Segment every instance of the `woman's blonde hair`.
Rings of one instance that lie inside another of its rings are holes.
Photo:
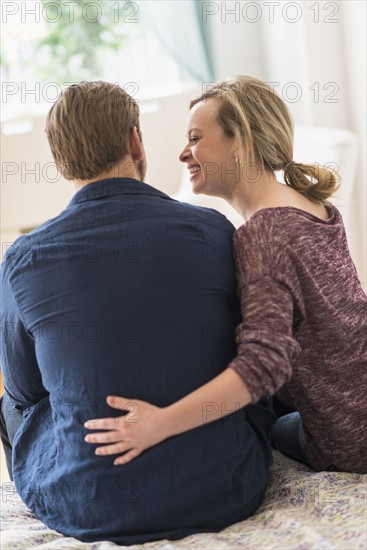
[[[285,183],[315,203],[325,202],[339,187],[340,178],[339,174],[316,164],[315,165],[298,163],[293,161],[293,124],[291,116],[285,104],[275,91],[265,82],[259,79],[247,76],[236,76],[236,77],[217,82],[199,97],[191,101],[190,109],[197,103],[215,97],[219,102],[217,120],[226,135],[234,139],[235,147],[242,152],[238,155],[240,163],[243,167],[253,164],[260,165],[261,169],[273,172],[283,170]]]

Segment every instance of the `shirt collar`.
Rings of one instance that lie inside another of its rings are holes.
[[[68,205],[71,206],[83,202],[116,195],[151,195],[160,197],[164,199],[174,200],[166,194],[143,182],[132,178],[110,178],[89,183],[76,192]]]

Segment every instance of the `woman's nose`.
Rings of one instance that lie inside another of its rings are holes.
[[[181,152],[179,156],[179,160],[182,162],[187,162],[189,158],[191,153],[188,147],[185,147],[182,152]]]

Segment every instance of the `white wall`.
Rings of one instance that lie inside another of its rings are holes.
[[[342,196],[348,196],[348,215],[344,216],[352,256],[357,268],[362,284],[367,287],[367,255],[366,150],[366,2],[356,0],[308,2],[304,1],[292,2],[280,0],[276,2],[258,2],[258,11],[253,7],[246,12],[246,6],[253,6],[255,2],[216,2],[218,9],[216,13],[207,17],[215,58],[216,78],[220,79],[237,74],[246,74],[256,76],[268,82],[280,82],[275,88],[287,103],[296,125],[324,126],[349,130],[358,137],[358,157],[354,181],[345,178],[342,184]],[[286,94],[296,90],[288,85],[295,81],[301,90],[301,97],[292,103]],[[274,4],[273,21],[270,16],[270,4]],[[292,24],[288,19],[297,20],[297,9],[300,18]],[[232,13],[238,4],[239,13]],[[313,162],[322,162],[316,156]],[[315,94],[318,87],[319,97]]]

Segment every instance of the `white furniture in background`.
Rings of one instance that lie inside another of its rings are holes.
[[[331,202],[340,210],[345,224],[347,233],[350,231],[354,200],[353,194],[358,160],[358,139],[356,135],[347,130],[329,127],[300,126],[296,126],[294,137],[294,161],[303,162],[312,164],[317,163],[321,166],[328,166],[332,169],[336,169],[341,175],[341,185],[339,191],[331,198]]]

